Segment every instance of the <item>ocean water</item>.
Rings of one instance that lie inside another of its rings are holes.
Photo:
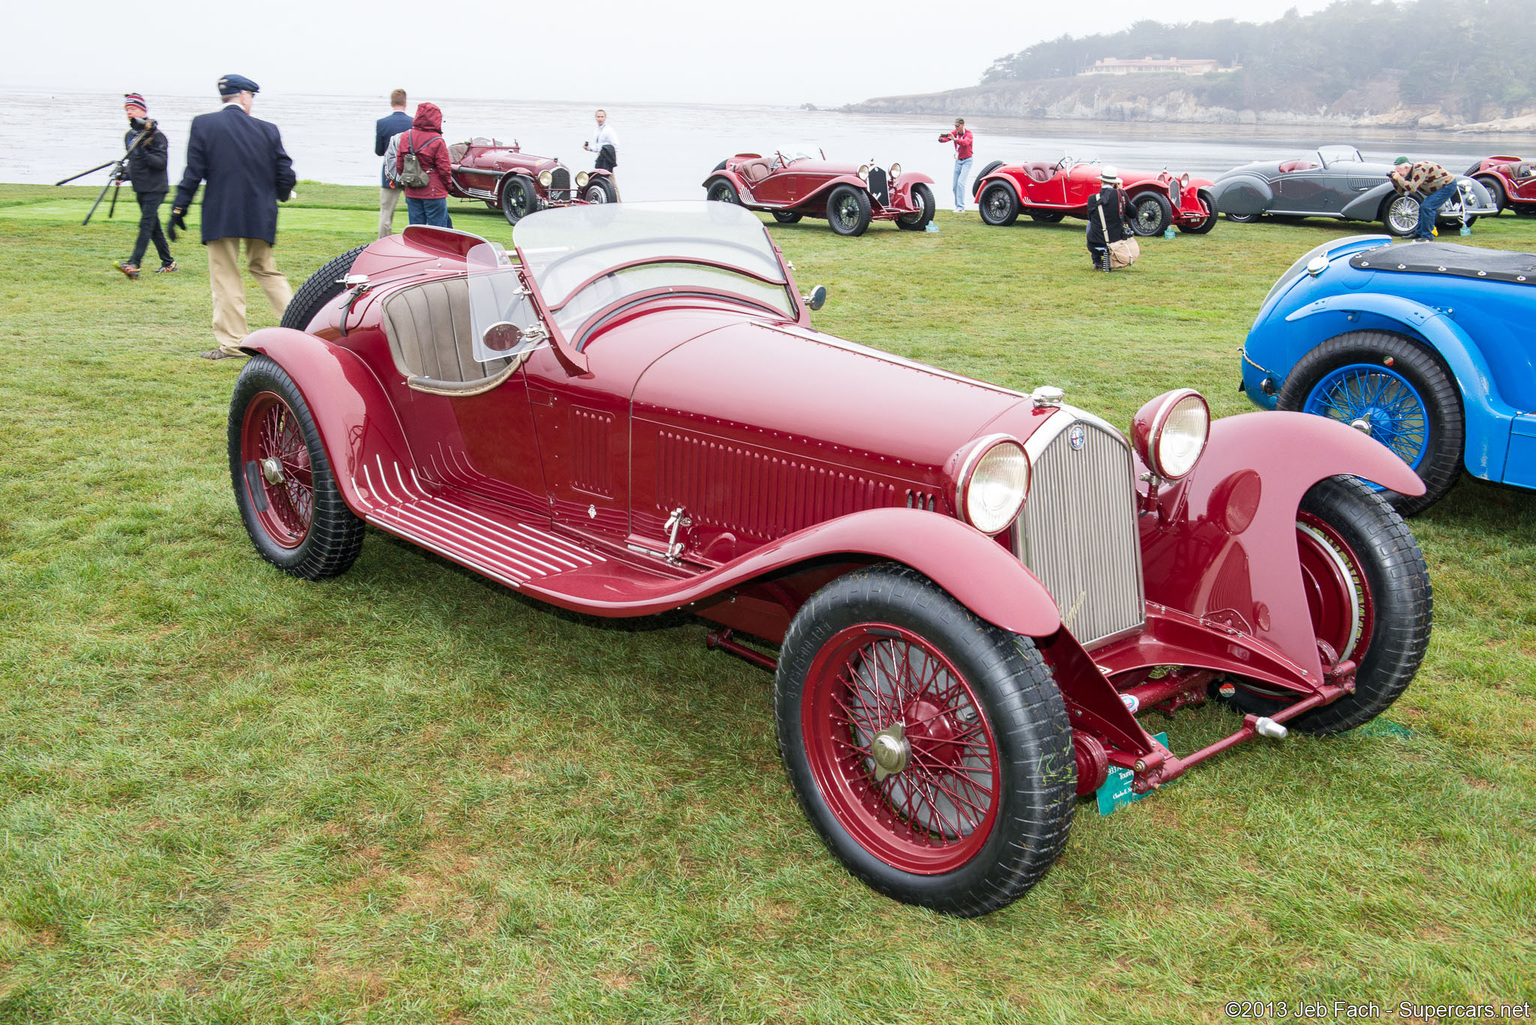
[[[947,118],[857,114],[787,107],[690,104],[639,104],[609,107],[610,122],[620,135],[618,178],[627,201],[703,199],[703,179],[722,158],[737,152],[769,153],[780,147],[821,148],[829,159],[901,164],[934,177],[940,209],[949,206],[954,147],[936,141],[949,126]],[[1400,131],[1046,121],[970,116],[967,124],[977,136],[975,171],[991,161],[1054,160],[1065,154],[1141,171],[1166,169],[1209,177],[1248,161],[1286,157],[1334,142],[1355,143],[1369,159],[1389,160],[1400,153],[1431,157],[1458,171],[1490,153],[1536,155],[1536,136],[1470,135]],[[0,182],[49,183],[121,155],[125,123],[117,93],[0,92]],[[299,178],[357,186],[377,183],[379,160],[372,152],[374,120],[388,112],[387,104],[368,97],[258,94],[254,114],[278,124]],[[592,166],[592,156],[581,149],[595,128],[590,105],[416,96],[443,108],[445,134],[451,142],[479,135],[518,141],[525,152],[560,158],[575,170]],[[181,173],[189,124],[193,116],[218,108],[213,97],[149,95],[150,110],[170,139],[172,183]],[[80,184],[103,184],[105,171],[81,179]]]

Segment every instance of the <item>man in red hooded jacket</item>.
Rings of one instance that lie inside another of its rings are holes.
[[[405,193],[410,224],[424,224],[452,227],[447,207],[448,185],[451,178],[451,166],[447,146],[441,133],[442,117],[440,109],[431,102],[419,104],[410,129],[401,135],[397,145],[396,172],[402,171],[407,154],[414,153],[422,170],[429,176],[427,185],[420,187],[406,187]]]

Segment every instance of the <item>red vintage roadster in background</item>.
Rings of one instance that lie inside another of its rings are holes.
[[[1055,223],[1067,216],[1087,218],[1087,199],[1100,190],[1101,166],[1064,157],[1058,161],[1008,165],[998,160],[986,166],[973,182],[973,193],[984,223],[996,226],[1011,225],[1022,212],[1038,222]],[[1208,191],[1211,180],[1163,172],[1118,170],[1129,199],[1127,223],[1134,233],[1145,236],[1161,234],[1171,223],[1187,234],[1209,233],[1216,220],[1216,207]]]
[[[898,162],[883,168],[872,163],[860,164],[829,162],[819,150],[815,156],[803,150],[783,148],[766,157],[755,153],[738,154],[718,163],[704,183],[708,200],[738,204],[754,210],[771,211],[778,223],[795,223],[805,216],[825,217],[836,234],[848,236],[861,236],[873,220],[895,220],[900,229],[923,231],[935,215],[935,201],[931,178],[920,173],[904,172]]]
[[[1000,909],[1030,889],[1064,849],[1078,796],[1117,785],[1145,794],[1238,742],[1359,727],[1389,707],[1416,674],[1430,633],[1431,602],[1425,562],[1407,525],[1355,474],[1405,494],[1422,492],[1420,480],[1387,448],[1342,423],[1297,413],[1254,413],[1211,422],[1205,399],[1187,388],[1155,396],[1135,417],[1129,438],[1048,386],[1020,394],[817,332],[809,317],[825,290],[804,298],[762,222],[735,204],[598,205],[531,214],[516,226],[513,252],[464,233],[419,225],[336,258],[307,281],[278,326],[249,335],[227,425],[234,501],[258,553],[285,572],[315,580],[346,572],[372,524],[535,599],[597,616],[632,617],[683,609],[721,626],[709,643],[772,670],[778,740],[789,779],[809,820],[851,873],[891,897],[967,917]],[[1199,703],[1217,695],[1243,715],[1230,737],[1177,755],[1142,728],[1136,713]]]
[[[1536,163],[1516,156],[1494,156],[1483,159],[1463,173],[1485,187],[1499,212],[1509,208],[1519,215],[1536,215]]]
[[[508,146],[492,138],[476,137],[469,141],[452,144],[449,148],[452,175],[449,190],[455,197],[481,200],[489,207],[502,210],[508,222],[514,225],[524,216],[541,209],[578,204],[600,204],[617,202],[618,196],[609,171],[601,170],[584,170],[574,173],[557,159],[523,154],[517,141]]]

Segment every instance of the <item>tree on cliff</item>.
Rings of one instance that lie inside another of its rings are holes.
[[[1322,11],[1302,17],[1293,8],[1280,19],[1262,24],[1223,20],[1170,25],[1143,19],[1122,32],[1044,41],[995,60],[982,78],[982,84],[1067,78],[1108,57],[1213,58],[1241,70],[1212,76],[1190,77],[1181,87],[1201,104],[1250,109],[1325,109],[1340,113],[1361,113],[1363,89],[1371,83],[1395,88],[1397,103],[1438,105],[1449,115],[1468,119],[1507,116],[1536,105],[1536,82],[1529,70],[1536,65],[1536,17],[1518,0],[1412,0],[1399,4],[1384,0],[1338,0]]]

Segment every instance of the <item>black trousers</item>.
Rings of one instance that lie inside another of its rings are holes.
[[[129,262],[136,266],[140,265],[150,242],[153,242],[162,265],[169,265],[174,261],[158,216],[158,210],[165,198],[166,192],[154,192],[152,193],[135,193],[141,212],[136,242]]]

